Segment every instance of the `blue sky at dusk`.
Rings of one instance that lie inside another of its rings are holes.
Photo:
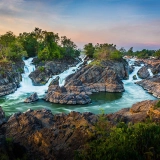
[[[61,36],[65,35],[76,43],[78,47],[82,48],[84,44],[91,42],[95,44],[98,43],[111,43],[115,44],[119,47],[117,48],[124,47],[127,49],[133,46],[135,50],[140,49],[146,48],[151,49],[160,49],[160,1],[156,0],[0,0],[0,34],[3,34],[7,31],[12,31],[17,35],[21,32],[31,32],[36,26],[44,30],[51,31],[57,33]]]

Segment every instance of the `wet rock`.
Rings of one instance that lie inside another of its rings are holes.
[[[137,82],[135,83],[137,84],[144,88],[146,90],[150,93],[154,94],[152,95],[158,98],[160,98],[160,75],[155,75],[157,76],[154,76],[150,78]]]
[[[134,70],[135,67],[132,65],[130,66],[129,67],[129,74],[131,74]]]
[[[59,76],[58,76],[54,79],[53,79],[49,85],[49,86],[54,85],[59,85]]]
[[[137,76],[135,74],[133,77],[133,80],[137,80]]]
[[[32,94],[32,95],[27,98],[26,98],[24,102],[27,103],[29,103],[34,102],[38,100],[38,96],[36,92]]]
[[[49,61],[45,62],[45,65],[44,63],[42,67],[40,61],[39,64],[40,65],[39,67],[37,62],[37,67],[35,71],[31,72],[29,76],[31,79],[34,85],[43,85],[47,83],[49,79],[50,78],[55,75],[57,75],[63,72],[69,68],[70,67],[75,66],[81,61],[78,59],[61,59],[63,60]]]
[[[139,78],[144,79],[149,77],[150,75],[148,69],[148,67],[147,66],[143,66],[143,67],[139,69],[137,73],[139,77]]]

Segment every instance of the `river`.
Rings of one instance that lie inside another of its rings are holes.
[[[137,75],[137,71],[142,67],[135,67],[134,72],[130,75],[128,80],[123,80],[125,91],[126,92],[120,93],[107,93],[103,92],[99,93],[95,93],[90,96],[92,100],[92,103],[85,105],[69,105],[53,104],[49,102],[45,102],[45,101],[41,99],[33,103],[31,103],[27,104],[23,102],[31,93],[37,92],[39,97],[42,98],[47,90],[48,86],[52,80],[52,79],[58,77],[56,76],[60,76],[59,83],[61,87],[64,83],[67,76],[75,72],[79,67],[82,63],[83,62],[79,62],[76,67],[72,67],[62,73],[58,75],[53,76],[48,82],[46,85],[42,86],[33,86],[31,80],[28,76],[31,72],[35,70],[35,66],[31,63],[33,58],[28,58],[30,59],[24,60],[25,65],[24,69],[25,73],[23,74],[22,75],[22,81],[20,85],[20,86],[15,93],[2,97],[0,97],[0,104],[5,112],[7,116],[17,112],[24,112],[29,109],[39,109],[46,108],[51,110],[53,114],[59,113],[63,112],[68,113],[71,111],[86,112],[92,112],[96,114],[97,114],[101,113],[102,109],[105,113],[110,113],[115,112],[121,109],[122,108],[131,107],[132,104],[145,100],[152,100],[157,99],[148,93],[139,86],[133,83],[137,80],[133,80],[133,75]],[[128,63],[132,64],[135,60],[132,60]],[[140,80],[139,77],[138,80]]]

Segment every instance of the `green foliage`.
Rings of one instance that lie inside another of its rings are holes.
[[[45,67],[44,66],[40,66],[38,69],[42,72],[46,71],[45,70]]]
[[[148,160],[153,159],[157,160],[160,159],[160,126],[159,124],[151,123],[144,123],[130,124],[120,123],[115,127],[111,127],[111,126],[107,120],[103,119],[101,121],[96,124],[99,126],[98,131],[92,140],[84,146],[84,149],[76,153],[75,159],[78,160],[93,160],[91,159],[100,160],[133,160]]]
[[[85,53],[88,57],[93,58],[94,53],[95,49],[95,48],[92,43],[89,43],[85,45],[84,48]]]
[[[85,54],[91,58],[95,57],[93,58],[97,61],[98,59],[98,61],[107,60],[105,59],[110,60],[120,60],[122,57],[122,52],[116,49],[116,45],[106,43],[102,44],[98,44],[94,46],[93,45],[92,43],[88,43],[90,44],[86,44],[84,47]]]
[[[56,34],[52,32],[44,31],[38,28],[36,28],[30,33],[24,32],[19,34],[18,38],[12,33],[14,32],[8,32],[5,34],[0,36],[0,60],[5,59],[13,61],[17,61],[23,57],[27,57],[27,56],[31,57],[38,56],[39,59],[44,61],[49,60],[65,58],[74,58],[80,55],[80,51],[78,50],[76,45],[69,39],[65,36],[61,37],[61,40],[59,37],[57,32]]]
[[[160,100],[159,100],[154,107],[154,109],[159,108],[160,108]]]
[[[154,53],[154,56],[157,56],[155,57],[160,58],[160,49],[158,50]]]

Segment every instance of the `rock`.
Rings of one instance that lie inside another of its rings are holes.
[[[38,68],[34,71],[30,73],[29,77],[30,77],[32,81],[35,86],[43,85],[47,83],[50,77],[51,79],[52,75],[52,72],[44,67],[40,67]]]
[[[133,80],[137,80],[137,76],[135,74],[133,77]]]
[[[140,68],[141,64],[144,64],[144,62],[139,60],[140,61],[135,61],[134,64],[134,66],[139,66]]]
[[[124,91],[123,82],[120,80],[128,76],[128,66],[127,62],[122,60],[121,62],[113,61],[102,61],[102,64],[98,66],[97,65],[91,66],[93,65],[88,65],[84,66],[74,74],[70,75],[66,78],[66,82],[64,87],[65,91],[60,91],[60,87],[56,85],[50,85],[48,89],[47,94],[45,97],[46,101],[49,101],[53,103],[70,104],[86,104],[91,102],[91,100],[88,95],[89,95],[95,92],[99,92],[103,91],[104,92],[122,92]]]
[[[68,92],[65,87],[58,87],[57,85],[57,87],[53,85],[54,86],[51,86],[45,98],[45,100],[53,103],[68,104],[86,104],[91,102],[91,100],[88,95],[84,94],[86,93],[76,92]],[[56,91],[55,89],[56,87]]]
[[[155,104],[159,101],[148,100],[144,100],[146,101],[139,102],[131,106],[133,107],[129,108],[126,108],[122,109],[119,111],[115,113],[107,115],[108,119],[113,122],[116,123],[120,121],[128,123],[129,122],[135,123],[138,122],[144,122],[149,118],[152,116],[152,120],[155,121],[157,121],[157,119],[160,123],[160,109],[156,109],[154,108]]]
[[[16,91],[20,84],[20,82],[22,79],[21,74],[23,71],[24,65],[23,61],[20,61],[15,63],[11,62],[0,62],[0,96],[2,96],[10,94]]]
[[[29,156],[31,160],[33,159],[50,160],[48,159],[58,160],[62,159],[69,160],[74,159],[75,151],[81,147],[88,141],[91,134],[94,134],[94,126],[97,121],[98,116],[91,113],[81,113],[72,111],[68,114],[60,113],[62,114],[57,114],[53,115],[50,110],[43,109],[41,110],[37,110],[35,111],[31,110],[27,112],[19,114],[9,119],[2,127],[5,132],[5,137],[12,137],[14,143],[18,144],[22,146],[26,149]]]
[[[148,69],[148,67],[147,66],[143,66],[143,67],[139,69],[137,73],[139,77],[139,78],[144,79],[149,77],[150,75]]]
[[[54,79],[53,79],[49,85],[49,86],[54,85],[59,85],[59,76],[58,76]]]
[[[144,59],[144,61],[143,59],[144,63],[148,65],[154,75],[158,74],[159,72],[160,74],[160,59]]]
[[[0,108],[0,126],[6,121],[5,116],[5,112],[3,111],[1,105]]]
[[[154,76],[150,78],[137,82],[135,83],[137,84],[144,88],[146,90],[150,93],[154,94],[152,95],[158,98],[160,98],[160,75],[155,75],[157,76]]]
[[[23,102],[28,103],[34,102],[38,100],[38,96],[36,92],[34,93],[27,98],[25,98],[27,99]]]
[[[69,68],[70,67],[75,66],[79,63],[79,59],[61,59],[63,60],[49,61],[45,62],[45,65],[44,63],[42,67],[41,64],[42,66],[41,62],[39,62],[40,67],[39,65],[38,67],[38,62],[36,63],[37,65],[37,67],[35,71],[31,72],[29,76],[31,79],[34,85],[43,85],[47,83],[49,79],[50,78],[55,75],[57,75],[63,72]],[[38,61],[37,59],[36,61]]]

